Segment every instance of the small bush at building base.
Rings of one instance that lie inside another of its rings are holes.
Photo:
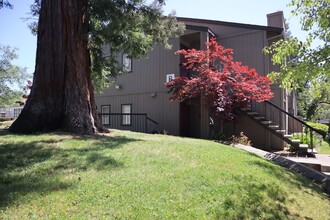
[[[249,146],[252,146],[252,143],[251,142],[246,135],[245,136],[243,132],[240,132],[239,136],[234,136],[234,135],[229,139],[233,142],[231,143],[237,144],[241,144]]]
[[[222,133],[218,132],[220,133],[215,134],[214,136],[214,140],[225,141],[229,140],[228,139],[226,135]]]
[[[325,124],[311,122],[307,122],[308,125],[312,127],[320,133],[323,137],[323,139],[325,139],[327,135],[328,131],[328,128],[329,126]]]
[[[311,143],[311,139],[309,134],[303,134],[297,133],[293,135],[292,139],[299,139],[302,145],[303,144],[308,144],[310,149],[311,147],[312,149]],[[313,141],[313,148],[318,147],[320,147],[322,143],[322,138],[321,136],[314,133],[312,141]]]

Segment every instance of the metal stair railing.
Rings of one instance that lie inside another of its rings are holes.
[[[148,133],[148,122],[151,122],[152,123],[154,127],[152,128],[151,133],[156,133],[157,132],[157,128],[159,124],[159,123],[155,121],[147,116],[146,117],[146,130],[147,132],[145,133]]]
[[[304,121],[269,101],[265,101],[263,106],[259,104],[259,105],[252,105],[252,111],[259,112],[263,112],[265,117],[269,120],[274,124],[278,125],[280,129],[285,129],[288,133],[285,134],[290,134],[299,133],[301,134],[300,138],[304,143],[308,144],[309,148],[314,149],[314,144],[315,146],[314,139],[315,133],[323,136],[318,131],[309,125]],[[288,140],[285,137],[284,140]]]
[[[125,113],[100,113],[98,114],[103,125],[105,126],[113,129],[128,130],[139,132],[148,133],[153,133],[157,132],[158,122],[157,122],[152,119],[148,117],[146,113],[129,113],[131,114]],[[151,126],[153,126],[151,131],[150,128]]]

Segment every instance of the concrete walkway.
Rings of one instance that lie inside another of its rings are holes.
[[[234,147],[241,149],[259,156],[275,163],[290,170],[294,171],[300,174],[316,183],[320,185],[325,192],[330,196],[330,176],[326,175],[326,174],[309,167],[303,164],[311,163],[311,160],[317,164],[323,163],[325,166],[329,164],[330,166],[330,155],[319,155],[315,158],[288,157],[283,157],[272,153],[248,146],[242,145],[237,143]]]
[[[324,173],[328,175],[330,175],[330,155],[319,154],[315,154],[315,158],[294,157],[285,157],[293,161],[303,164],[307,166],[315,169]]]

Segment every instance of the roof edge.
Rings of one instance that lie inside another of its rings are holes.
[[[256,25],[240,23],[230,22],[221,21],[215,20],[211,20],[194,18],[180,17],[176,17],[177,20],[183,22],[195,22],[209,24],[221,25],[234,27],[250,29],[259,30],[270,31],[280,33],[282,33],[283,29],[283,28],[274,27],[268,26]]]
[[[192,30],[203,31],[208,32],[214,37],[216,36],[215,32],[210,29],[209,27],[203,26],[190,25],[186,25],[186,29]]]

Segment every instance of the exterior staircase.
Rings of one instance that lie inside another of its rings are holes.
[[[284,141],[288,144],[291,145],[298,154],[306,155],[312,153],[314,148],[313,138],[315,133],[319,133],[316,130],[300,119],[282,109],[269,101],[264,101],[266,102],[253,105],[249,108],[241,109],[242,112],[248,117],[267,130]],[[308,140],[308,143],[301,143],[300,139],[293,139],[293,134],[299,132],[302,137],[308,134],[309,138],[302,138],[305,140]]]

